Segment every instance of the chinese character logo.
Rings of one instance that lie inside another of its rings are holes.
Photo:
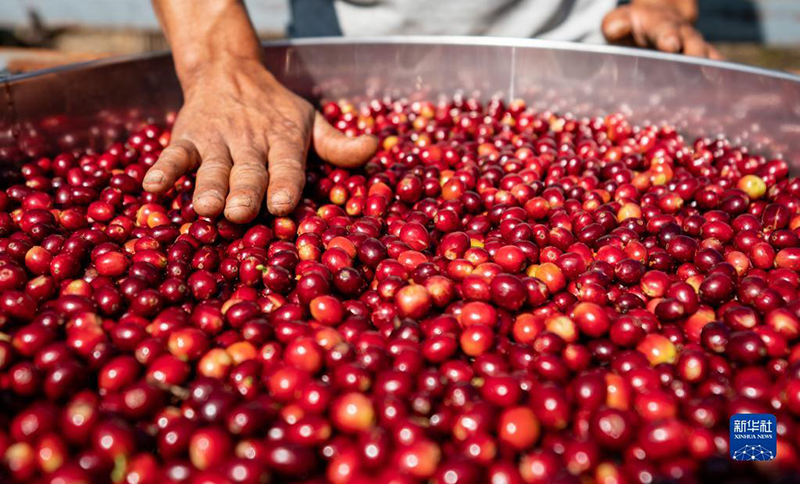
[[[775,459],[777,450],[776,416],[769,414],[736,414],[730,418],[730,455],[733,460],[740,461],[769,461]]]

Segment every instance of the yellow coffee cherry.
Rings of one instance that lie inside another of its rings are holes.
[[[755,200],[763,197],[767,189],[766,183],[758,176],[754,175],[746,175],[738,181],[737,187],[748,195],[751,199]]]

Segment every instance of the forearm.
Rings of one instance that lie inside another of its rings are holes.
[[[241,0],[218,0],[208,1],[186,0],[152,0],[154,8],[172,50],[177,74],[184,88],[191,84],[198,73],[209,65],[220,64],[235,65],[240,62],[260,60],[261,52],[260,43],[251,23],[245,7]]]

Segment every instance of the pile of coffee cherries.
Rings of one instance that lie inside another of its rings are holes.
[[[723,138],[686,141],[670,126],[632,126],[621,114],[581,119],[511,103],[456,97],[443,101],[374,100],[323,104],[323,113],[337,128],[351,135],[367,133],[380,137],[380,151],[364,167],[350,172],[310,159],[305,199],[290,217],[263,215],[247,226],[199,217],[192,208],[193,176],[185,176],[164,196],[143,192],[141,179],[169,141],[169,125],[140,125],[127,140],[99,153],[85,148],[28,160],[21,170],[24,181],[0,192],[0,481],[57,484],[123,483],[254,484],[273,482],[492,484],[551,483],[768,482],[797,476],[800,435],[800,180],[789,178],[787,162],[755,155]],[[739,464],[728,456],[729,417],[742,412],[776,415],[777,459]]]

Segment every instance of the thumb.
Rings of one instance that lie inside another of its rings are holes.
[[[345,168],[351,168],[359,166],[367,162],[376,152],[378,145],[377,137],[370,135],[363,135],[353,138],[347,136],[332,126],[328,122],[318,111],[315,116],[313,131],[313,146],[318,155],[323,159],[334,165]]]
[[[624,39],[628,37],[632,34],[633,30],[631,15],[631,9],[629,5],[625,5],[615,9],[604,17],[602,24],[602,31],[604,35],[609,42],[616,42]]]

